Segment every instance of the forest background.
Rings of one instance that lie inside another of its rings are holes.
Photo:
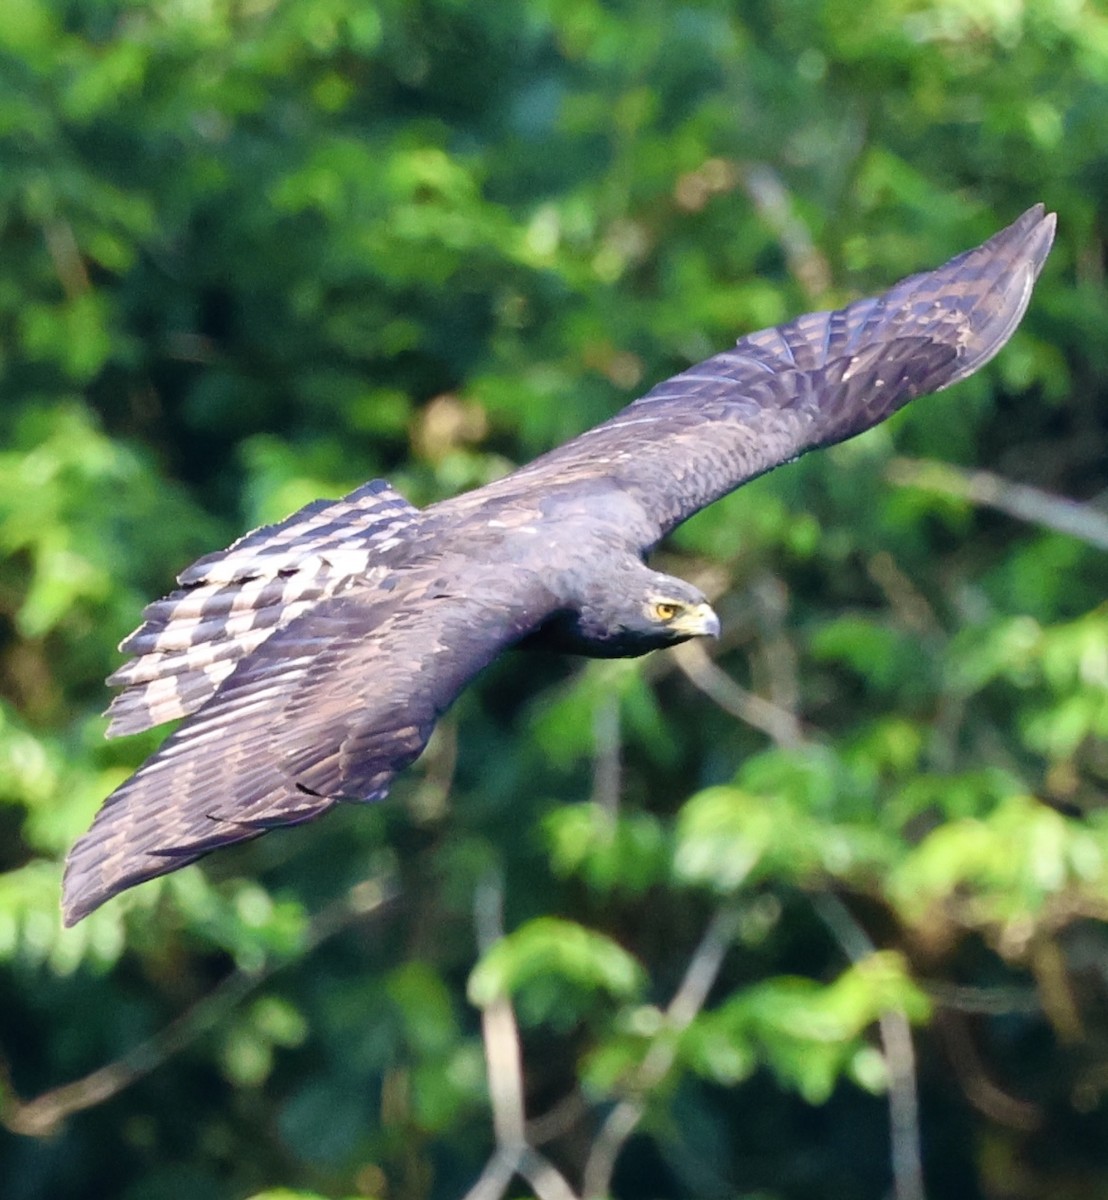
[[[4,1199],[230,1200],[259,1194],[412,1199],[476,1196],[958,1200],[1108,1197],[1108,471],[1108,12],[1082,0],[625,0],[525,0],[3,0],[0,13],[0,1184]],[[677,532],[659,559],[712,594],[726,626],[721,643],[624,663],[501,661],[464,697],[388,803],[266,838],[124,895],[71,931],[58,922],[60,861],[105,796],[157,746],[160,734],[106,743],[101,712],[118,642],[185,564],[255,526],[380,474],[420,505],[482,483],[610,414],[654,383],[752,330],[869,292],[975,244],[1040,199],[1059,213],[1059,237],[1023,326],[989,369],[859,439],[763,477]]]

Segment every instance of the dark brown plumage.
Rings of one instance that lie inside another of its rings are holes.
[[[420,511],[378,480],[333,503],[321,501],[194,564],[179,577],[180,590],[146,608],[144,623],[120,648],[134,657],[108,680],[124,689],[110,707],[110,735],[132,733],[180,716],[190,717],[134,776],[113,793],[70,855],[65,880],[64,919],[71,924],[122,889],[185,864],[220,846],[316,817],[341,800],[377,801],[424,747],[437,719],[476,673],[507,647],[525,640],[596,656],[629,656],[719,630],[715,615],[692,585],[649,570],[642,559],[669,531],[704,506],[777,465],[871,428],[915,397],[947,387],[978,369],[1003,346],[1022,317],[1053,238],[1054,218],[1037,206],[985,243],[929,273],[912,276],[880,296],[748,336],[726,351],[659,385],[610,420],[491,485]]]

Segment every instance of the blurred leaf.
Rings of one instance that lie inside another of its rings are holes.
[[[919,920],[931,905],[950,905],[960,912],[968,925],[997,932],[1015,952],[1021,951],[1048,906],[1063,903],[1072,911],[1100,915],[1108,882],[1108,824],[1099,819],[1089,824],[1073,821],[1025,796],[1012,795],[982,817],[954,821],[934,829],[901,863],[890,878],[890,896],[910,919]]]
[[[550,845],[553,867],[560,875],[578,874],[599,891],[623,890],[635,894],[661,881],[668,868],[669,849],[665,832],[656,819],[644,814],[614,816],[596,804],[564,806],[548,815],[544,825]]]
[[[764,1062],[785,1085],[795,1088],[809,1103],[825,1103],[841,1077],[854,1068],[861,1035],[886,1011],[905,1012],[912,1020],[923,1021],[930,1011],[926,998],[912,982],[899,955],[889,952],[875,954],[850,968],[831,984],[821,985],[812,980],[781,977],[740,992],[712,1012],[701,1015],[682,1036],[682,1054],[692,1068],[720,1082],[737,1083],[748,1076],[758,1062]]]
[[[458,1036],[458,1030],[451,1005],[450,996],[443,982],[430,966],[420,963],[409,963],[393,972],[386,983],[387,993],[401,1015],[408,1039],[417,1050],[425,1054],[443,1054],[454,1044]]]
[[[633,996],[643,986],[643,969],[624,949],[607,937],[578,924],[553,917],[534,918],[498,941],[484,954],[470,976],[468,992],[471,1003],[484,1008],[499,999],[529,989],[528,1001],[535,1013],[548,1016],[555,1012],[557,999],[578,990],[583,993],[604,992],[618,998]]]

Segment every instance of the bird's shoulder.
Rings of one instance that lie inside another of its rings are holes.
[[[590,471],[577,476],[571,471],[552,481],[543,469],[545,455],[480,488],[443,501],[425,510],[425,517],[437,534],[448,530],[452,546],[471,558],[514,559],[542,555],[551,572],[586,557],[602,557],[608,552],[625,553],[638,547],[647,519],[642,503],[625,489],[614,473],[609,475],[592,463]]]

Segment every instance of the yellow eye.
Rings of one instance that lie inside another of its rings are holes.
[[[679,605],[671,602],[659,602],[654,605],[654,616],[659,620],[663,622],[668,622],[674,619],[681,610]]]

